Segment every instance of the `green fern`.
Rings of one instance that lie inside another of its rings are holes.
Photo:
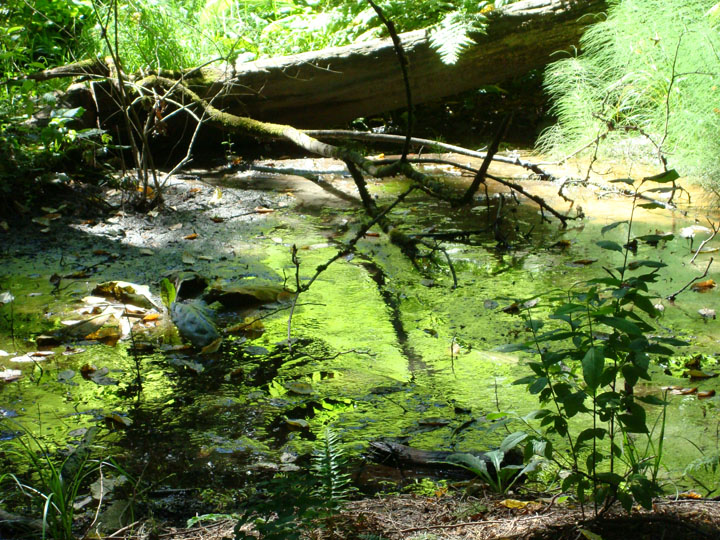
[[[433,27],[430,32],[430,43],[432,48],[436,50],[445,64],[455,64],[459,58],[461,52],[475,42],[468,33],[472,30],[473,25],[462,13],[456,12],[452,12],[447,14],[439,24]]]
[[[318,481],[318,485],[314,491],[314,495],[327,502],[329,506],[338,507],[348,500],[353,491],[350,475],[344,472],[347,466],[347,459],[344,451],[341,447],[339,435],[327,427],[321,439],[321,447],[312,458],[312,472]]]

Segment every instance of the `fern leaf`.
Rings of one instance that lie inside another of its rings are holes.
[[[440,23],[431,29],[430,34],[430,43],[432,48],[436,50],[439,54],[443,63],[452,65],[456,63],[462,51],[475,42],[468,33],[474,30],[474,21],[470,20],[458,12],[453,12],[447,14]]]

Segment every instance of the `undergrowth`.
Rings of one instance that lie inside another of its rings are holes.
[[[538,142],[540,151],[562,156],[583,152],[600,157],[626,153],[630,159],[644,158],[657,161],[704,180],[715,189],[720,166],[715,157],[720,151],[720,110],[718,106],[720,67],[718,21],[708,10],[713,6],[712,0],[681,0],[669,3],[658,0],[612,0],[606,19],[591,25],[581,40],[581,53],[554,62],[546,69],[545,86],[553,105],[551,112],[557,116],[557,123],[542,134]]]

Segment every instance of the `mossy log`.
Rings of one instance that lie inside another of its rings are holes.
[[[405,90],[392,40],[388,38],[352,45],[234,65],[211,65],[182,72],[161,72],[159,76],[178,80],[219,109],[234,115],[290,125],[303,129],[340,126],[355,118],[374,115],[406,106]],[[436,51],[432,50],[427,30],[420,30],[401,34],[400,38],[408,61],[413,103],[418,104],[437,100],[488,84],[496,84],[545,65],[560,51],[572,51],[584,29],[606,8],[605,0],[524,0],[488,13],[487,34],[474,36],[477,44],[467,49],[455,65],[444,64]],[[85,100],[84,106],[97,105],[101,121],[117,114],[117,106],[109,99],[102,99],[102,92],[95,92],[93,100]]]

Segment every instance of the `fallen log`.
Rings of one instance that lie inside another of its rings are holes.
[[[392,41],[388,38],[294,55],[231,65],[209,65],[180,72],[160,71],[159,76],[180,81],[204,99],[213,100],[213,105],[230,114],[286,124],[299,128],[320,128],[340,126],[355,118],[374,115],[406,106],[405,89]],[[489,13],[486,34],[474,36],[476,43],[465,51],[458,62],[451,65],[445,64],[431,47],[428,30],[420,30],[399,34],[408,61],[413,102],[418,104],[437,100],[488,84],[496,84],[547,64],[558,51],[569,51],[575,47],[583,30],[606,8],[605,0],[523,0]],[[107,118],[117,117],[117,104],[107,97],[110,93],[107,83],[100,85],[96,82],[92,98],[77,96],[85,107],[96,105],[101,128]],[[85,62],[80,72],[106,76],[112,69],[97,62]],[[35,78],[59,77],[77,73],[79,69],[56,69],[54,73],[45,72]]]
[[[462,471],[467,470],[458,465],[447,460],[458,452],[435,450],[423,450],[390,441],[371,441],[368,448],[368,458],[373,462],[401,469],[419,467],[433,469],[446,469],[451,468]],[[522,453],[516,450],[512,450],[506,453],[504,464],[521,464],[523,460]],[[466,452],[486,462],[489,469],[493,470],[492,464],[484,452]]]

